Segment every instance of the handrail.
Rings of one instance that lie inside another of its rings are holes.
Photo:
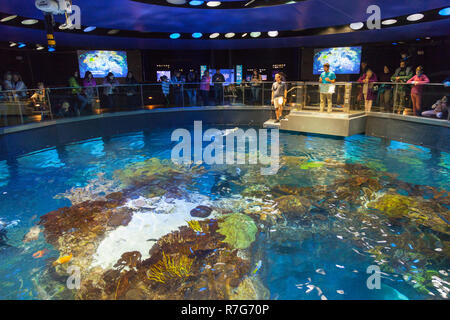
[[[34,88],[29,88],[22,90],[4,90],[0,91],[2,93],[10,93],[31,91],[48,90],[70,90],[77,89],[94,88],[98,87],[103,88],[110,87],[107,85],[103,84],[99,84],[95,86],[64,87],[45,87],[44,89]],[[155,83],[126,84],[115,84],[114,87],[127,88],[125,87],[156,86],[161,86],[163,82],[157,82]],[[285,81],[284,83],[288,84],[303,85],[321,85],[321,82],[309,81]],[[412,83],[400,82],[370,82],[370,84],[377,85],[377,84],[396,85],[413,85]],[[201,82],[184,82],[176,83],[168,82],[169,85],[199,85],[204,84]],[[344,85],[351,84],[362,85],[362,83],[355,81],[349,81],[347,82],[336,82],[331,84],[336,85]],[[217,84],[228,84],[241,85],[250,84],[253,82],[244,82],[244,81],[240,83],[236,82],[220,82]],[[423,86],[436,86],[449,87],[442,83],[424,83]],[[274,82],[268,81],[260,83],[263,87],[265,83],[266,84],[271,84]]]

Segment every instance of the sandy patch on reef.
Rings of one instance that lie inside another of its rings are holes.
[[[107,234],[98,247],[96,252],[93,257],[92,267],[100,266],[104,269],[110,269],[119,260],[123,253],[134,251],[139,251],[142,256],[142,260],[149,258],[149,251],[156,241],[147,241],[158,239],[165,235],[177,230],[180,226],[187,225],[188,220],[204,220],[190,217],[190,211],[199,205],[209,205],[203,201],[189,202],[185,200],[180,200],[174,199],[168,200],[163,197],[150,199],[140,198],[137,200],[130,200],[125,206],[136,209],[136,203],[142,205],[144,200],[147,204],[141,207],[141,211],[135,212],[131,220],[127,226],[121,226]],[[195,200],[200,200],[201,198]]]

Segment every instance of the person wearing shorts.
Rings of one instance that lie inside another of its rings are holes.
[[[272,98],[271,100],[275,107],[276,111],[275,110],[276,118],[275,122],[279,122],[281,117],[282,117],[283,107],[286,101],[287,93],[287,88],[286,83],[282,82],[282,78],[280,74],[276,74],[275,79],[275,81],[272,86]]]

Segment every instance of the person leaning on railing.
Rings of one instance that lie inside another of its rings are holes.
[[[391,80],[392,74],[389,67],[385,64],[384,69],[378,80],[383,84],[380,84],[378,92],[378,97],[380,108],[381,111],[386,112],[386,111],[391,112],[392,110],[392,105],[391,101],[392,95],[392,85],[388,84]]]
[[[370,69],[367,69],[366,73],[359,78],[358,82],[363,84],[362,88],[361,88],[363,96],[364,96],[365,104],[365,112],[371,112],[372,105],[375,98],[375,93],[373,87],[373,83],[377,81],[377,77],[375,73],[369,68]]]
[[[170,81],[166,75],[164,75],[160,77],[161,82],[161,86],[164,99],[165,103],[165,106],[168,107],[170,103],[169,97],[170,93]]]
[[[200,93],[202,100],[203,106],[209,106],[209,100],[210,88],[211,78],[209,72],[210,71],[205,71],[204,74],[201,79],[200,88]]]
[[[91,72],[88,71],[85,73],[85,77],[83,81],[83,85],[85,94],[89,104],[93,107],[94,98],[96,95],[96,91],[95,89],[97,85],[95,80]]]
[[[408,84],[413,84],[413,86],[411,90],[411,97],[413,105],[413,112],[415,116],[420,116],[420,112],[422,109],[422,101],[423,89],[423,85],[430,82],[429,78],[424,74],[423,68],[422,66],[418,66],[416,70],[416,75],[407,81]]]
[[[119,83],[115,78],[114,74],[110,71],[107,76],[105,78],[103,84],[104,90],[103,88],[104,102],[104,106],[107,108],[112,108],[114,105],[114,101],[113,97],[114,93],[119,85]]]
[[[84,109],[87,105],[88,103],[88,99],[83,94],[83,89],[80,85],[79,71],[75,71],[68,81],[69,87],[71,88],[71,92],[73,96],[73,111],[79,116]]]
[[[411,68],[406,66],[406,61],[402,60],[400,63],[400,67],[396,69],[395,73],[391,78],[391,82],[402,83],[406,83],[413,75]],[[394,112],[396,111],[401,114],[403,108],[405,108],[406,96],[406,89],[407,89],[405,85],[400,85],[400,84],[396,86],[394,101]]]

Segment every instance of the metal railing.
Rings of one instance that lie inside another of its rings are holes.
[[[148,84],[118,85],[109,86],[48,88],[19,91],[0,91],[0,126],[11,126],[54,119],[100,114],[114,112],[176,107],[209,106],[271,106],[272,82],[263,82],[257,85],[248,82],[236,83],[220,83],[207,85],[198,83],[159,83]],[[414,86],[410,84],[387,82],[374,82],[365,86],[357,82],[338,82],[331,85],[324,85],[317,82],[299,82],[287,82],[287,109],[313,111],[327,110],[329,101],[323,96],[328,94],[332,104],[332,112],[365,112],[363,111],[409,114],[412,107],[411,90]],[[437,101],[450,94],[450,87],[435,83],[420,85],[420,93],[421,111],[430,110]],[[448,119],[448,110],[439,115]],[[368,98],[371,102],[369,111],[367,103]]]

